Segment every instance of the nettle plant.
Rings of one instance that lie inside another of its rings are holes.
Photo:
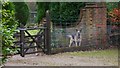
[[[118,8],[118,2],[110,2],[108,3],[107,4],[107,17],[109,22],[112,27],[111,26],[113,32],[114,29],[116,31],[114,32],[119,32],[120,20],[120,8]]]
[[[7,59],[7,55],[15,53],[17,50],[17,48],[12,48],[14,39],[13,36],[13,34],[17,31],[15,31],[17,27],[18,22],[15,20],[14,6],[13,3],[9,2],[2,2],[2,10],[0,10],[0,11],[2,14],[2,18],[0,20],[0,33],[2,36],[2,56],[3,54],[2,60],[3,64],[6,60]]]
[[[116,8],[115,8],[107,14],[110,16],[110,20],[113,22],[120,22],[120,9]]]
[[[107,8],[108,16],[108,20],[112,22],[112,25],[114,23],[115,25],[115,23],[118,24],[119,24],[120,20],[120,9],[118,7],[118,2],[111,2],[107,3]]]

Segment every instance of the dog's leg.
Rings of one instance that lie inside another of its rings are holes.
[[[78,41],[78,46],[80,46],[80,41]]]
[[[79,41],[76,41],[76,47],[79,46]]]
[[[72,40],[73,40],[71,35],[69,35],[70,40],[69,45],[70,48],[72,44]]]
[[[82,39],[82,35],[80,38],[80,45],[81,47]]]
[[[70,38],[70,42],[69,46],[70,48],[72,44],[72,40]]]
[[[75,38],[75,42],[76,48],[78,45],[78,41],[76,37]]]
[[[79,46],[81,46],[81,43],[82,39],[79,39]]]

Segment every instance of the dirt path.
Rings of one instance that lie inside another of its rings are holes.
[[[9,61],[4,65],[9,66],[116,66],[118,65],[117,62],[118,59],[115,59],[116,62],[110,62],[111,58],[107,58],[101,57],[100,58],[94,57],[89,57],[75,56],[63,53],[62,54],[50,55],[46,55],[40,56],[42,55],[37,56],[33,55],[35,54],[27,55],[24,57],[22,57],[18,55],[12,56],[14,57],[9,58]]]

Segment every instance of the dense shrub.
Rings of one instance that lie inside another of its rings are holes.
[[[50,14],[51,18],[54,23],[60,23],[61,19],[63,21],[71,22],[70,21],[72,22],[77,20],[79,16],[80,12],[80,8],[84,7],[85,5],[85,3],[79,2],[54,2],[48,3],[42,2],[38,2],[37,5],[38,5],[37,14],[38,12],[37,17],[37,21],[38,23],[41,19],[42,18],[45,16],[45,11],[49,9],[50,10]],[[75,18],[74,19],[74,20],[71,19]],[[63,22],[62,22],[63,24],[65,23]]]
[[[15,8],[15,16],[19,23],[23,23],[21,24],[26,25],[27,21],[29,17],[29,9],[26,3],[24,2],[14,2]]]
[[[17,25],[17,23],[18,23],[15,19],[14,9],[13,11],[14,7],[13,3],[9,2],[3,2],[2,5],[2,10],[0,11],[2,14],[2,18],[0,20],[0,35],[2,35],[2,52],[3,56],[2,61],[3,63],[6,59],[8,54],[14,54],[12,53],[16,52],[17,49],[16,48],[12,48],[13,44],[13,39],[14,41],[13,35],[16,29]]]
[[[36,21],[39,23],[42,19],[44,16],[45,18],[45,13],[48,8],[49,10],[49,3],[43,2],[37,2],[37,17]]]
[[[64,21],[67,22],[71,23],[75,22],[78,18],[80,13],[80,8],[84,7],[84,3],[80,2],[62,2],[60,3],[51,3],[50,6],[51,19],[53,19],[53,21],[59,23],[59,22],[64,23]],[[60,20],[57,20],[58,19]]]
[[[120,44],[118,40],[119,40],[119,38],[120,34],[119,36],[120,30],[120,10],[119,5],[118,7],[119,2],[108,2],[107,5],[107,22],[108,28],[107,28],[108,30],[108,34],[112,34],[113,35],[109,37],[109,43],[114,46],[115,45],[119,45]],[[110,26],[110,27],[109,28],[109,26]]]
[[[14,11],[15,11],[15,5],[13,3],[10,2],[8,3],[1,4],[5,6],[3,6],[1,7],[7,10]]]
[[[119,28],[118,28],[120,25],[120,9],[118,8],[118,4],[120,3],[117,2],[108,2],[107,5],[107,21],[108,19],[107,25],[112,25],[112,29],[114,29],[114,27],[118,29],[119,31]]]
[[[118,2],[108,2],[106,3],[107,7],[107,11],[109,12],[113,10],[114,8],[118,8]]]

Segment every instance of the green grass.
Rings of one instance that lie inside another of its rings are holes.
[[[118,57],[118,49],[117,48],[115,49],[110,49],[102,50],[88,51],[83,51],[75,52],[71,52],[68,54],[75,56],[82,56],[85,57],[85,56],[89,57],[87,56],[92,57],[102,57],[100,56],[105,57]]]
[[[31,35],[35,35],[40,31],[38,30],[28,30],[28,31]],[[29,36],[27,35],[29,34],[25,33],[26,36]]]
[[[112,49],[101,50],[89,51],[84,51],[72,52],[68,52],[67,55],[75,56],[84,57],[88,58],[92,60],[93,58],[93,60],[96,59],[98,61],[111,64],[118,65],[118,49],[117,48],[115,49],[116,48]]]

